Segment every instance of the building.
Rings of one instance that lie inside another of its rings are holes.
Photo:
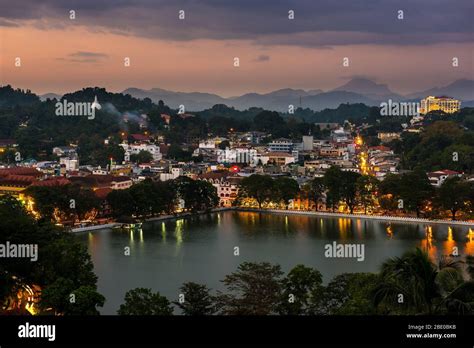
[[[219,149],[216,151],[217,157],[217,163],[243,163],[252,165],[256,165],[258,161],[257,154],[257,150],[252,148],[242,147],[238,147],[234,148],[227,148],[224,150]]]
[[[112,190],[126,189],[132,186],[133,182],[129,177],[125,176],[101,175],[96,175],[92,174],[87,176],[72,176],[69,178],[72,183],[78,183],[93,190],[108,188]]]
[[[314,147],[313,142],[314,141],[313,136],[303,136],[302,141],[303,147],[302,145],[302,150],[305,151],[312,151]]]
[[[133,144],[121,143],[120,146],[124,149],[125,153],[125,157],[131,158],[129,157],[132,155],[136,155],[143,151],[149,152],[153,157],[153,161],[158,161],[162,159],[162,155],[160,151],[160,147],[154,144],[151,144],[143,142],[144,143],[137,143]]]
[[[79,161],[77,157],[61,157],[60,160],[60,166],[64,165],[66,172],[75,171],[79,170]]]
[[[270,164],[276,165],[279,166],[283,166],[295,162],[295,156],[286,152],[270,152],[265,154],[261,155],[260,159],[263,165]]]
[[[377,134],[377,138],[380,139],[382,143],[387,143],[397,139],[400,139],[401,137],[401,133],[397,132],[378,132]]]
[[[268,144],[268,151],[273,152],[291,152],[293,149],[294,144],[291,140],[283,138],[279,138],[279,139],[274,140]]]
[[[447,170],[443,170],[432,172],[427,173],[428,178],[431,184],[432,185],[436,187],[440,187],[444,182],[447,179],[453,177],[460,177],[463,175],[460,173],[455,171],[449,170],[445,169]]]
[[[438,110],[442,111],[446,113],[452,113],[457,112],[460,108],[461,103],[460,101],[450,97],[444,96],[437,97],[433,96],[429,96],[426,98],[421,100],[420,111],[421,114],[426,114],[432,111],[436,111]]]
[[[184,175],[184,172],[182,168],[176,167],[172,167],[169,173],[160,173],[159,179],[161,180],[159,181],[164,181],[173,180],[179,177]]]
[[[206,181],[210,183],[216,188],[219,199],[219,206],[224,207],[231,207],[233,202],[236,198],[238,194],[240,181],[243,178],[238,176],[234,176],[228,171],[215,171],[200,175],[198,179]]]

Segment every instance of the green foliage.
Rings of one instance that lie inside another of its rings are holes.
[[[297,181],[291,178],[285,177],[279,177],[275,179],[273,184],[275,192],[275,196],[274,200],[278,201],[282,201],[288,208],[289,201],[297,196],[300,190]]]
[[[402,154],[402,167],[408,169],[413,169],[419,167],[426,171],[431,171],[447,169],[472,173],[474,169],[474,159],[472,155],[474,152],[474,131],[460,128],[456,122],[452,121],[437,121],[427,127],[425,131],[421,135],[403,134],[401,144],[397,144],[396,149],[397,153]],[[454,152],[457,152],[457,160],[455,160]]]
[[[281,302],[279,306],[279,313],[285,315],[294,315],[311,314],[312,308],[312,303],[320,297],[323,292],[322,279],[322,275],[318,270],[307,267],[303,265],[297,265],[292,269],[282,281],[282,295]]]
[[[227,289],[227,293],[218,292],[217,299],[219,309],[221,314],[234,315],[264,315],[275,314],[279,302],[281,298],[281,277],[283,274],[279,265],[272,265],[266,262],[259,263],[245,262],[240,264],[236,272],[226,276],[222,282]]]
[[[452,220],[456,220],[456,213],[461,210],[467,211],[471,205],[469,199],[473,193],[474,189],[473,185],[472,185],[458,177],[452,177],[447,179],[446,179],[439,189],[437,191],[436,200],[436,204],[442,208],[451,212],[451,216]]]
[[[270,200],[274,195],[274,182],[272,178],[268,176],[264,175],[253,174],[252,176],[246,177],[241,181],[240,186],[239,195],[242,197],[247,197],[254,198],[258,203],[260,209],[263,203]]]
[[[124,190],[114,190],[107,195],[107,200],[112,210],[112,215],[117,218],[134,216],[137,217],[145,217],[165,213],[169,214],[173,212],[175,207],[177,192],[172,182],[153,181],[149,178]]]
[[[160,294],[159,292],[153,293],[151,289],[141,288],[137,288],[127,292],[124,299],[125,303],[121,305],[117,313],[120,315],[173,315],[173,309],[168,299]]]
[[[184,200],[185,204],[185,209],[192,212],[196,212],[204,210],[208,210],[217,206],[219,202],[219,198],[217,195],[217,190],[210,182],[199,180],[193,180],[187,177],[182,176],[174,180],[172,184],[177,193],[178,197]]]
[[[184,315],[213,315],[216,311],[214,297],[210,295],[210,289],[205,285],[198,284],[193,282],[187,282],[182,285],[180,289],[180,294],[184,295],[184,302],[176,301],[178,302],[172,302],[175,304],[181,309]]]
[[[62,222],[56,220],[54,212],[56,208],[59,210],[62,221],[66,220],[79,221],[84,219],[87,213],[100,208],[100,201],[92,190],[84,188],[78,185],[71,184],[60,186],[34,186],[30,187],[26,190],[26,194],[30,196],[34,199],[36,209],[44,219],[54,222]]]
[[[470,279],[463,279],[462,268],[457,260],[443,259],[438,266],[432,263],[426,252],[418,248],[414,251],[411,251],[402,256],[388,260],[383,264],[378,283],[372,293],[374,305],[383,313],[406,314],[466,314],[473,313],[474,291],[474,282]]]
[[[87,296],[75,304],[81,304],[74,308],[74,314],[97,314],[96,306],[103,306],[104,298],[96,292],[96,286],[97,278],[93,271],[93,264],[86,248],[76,240],[74,236],[54,226],[50,222],[44,221],[40,223],[30,216],[19,202],[15,199],[4,195],[0,200],[0,243],[7,242],[21,244],[25,243],[38,245],[38,261],[32,262],[28,259],[4,259],[0,265],[0,278],[8,280],[0,284],[1,303],[5,300],[7,296],[14,296],[16,288],[25,284],[30,285],[35,284],[41,287],[45,292],[45,302],[40,301],[39,306],[44,310],[54,305],[59,306],[53,311],[63,314],[72,314],[66,304],[64,296],[66,289],[76,291],[81,288],[80,294],[87,290]]]

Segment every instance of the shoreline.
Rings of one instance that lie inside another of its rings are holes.
[[[383,216],[360,214],[351,214],[313,211],[299,210],[269,209],[250,208],[238,207],[222,207],[195,213],[185,213],[174,215],[166,215],[145,219],[143,223],[169,220],[186,218],[194,216],[221,212],[226,211],[249,212],[275,214],[282,215],[298,215],[322,217],[344,218],[355,219],[362,219],[371,220],[392,222],[413,223],[418,224],[422,223],[427,224],[442,224],[447,225],[470,226],[474,227],[474,223],[469,221],[445,220],[435,220],[411,217],[389,216]],[[69,232],[74,233],[88,232],[105,229],[111,229],[122,224],[118,222],[100,225],[95,225],[70,229]]]
[[[470,226],[474,227],[474,223],[469,221],[447,220],[436,220],[421,218],[393,216],[383,216],[360,214],[351,214],[341,213],[323,212],[315,211],[295,210],[273,209],[244,208],[238,207],[236,211],[256,212],[260,213],[301,215],[325,217],[334,217],[341,218],[360,219],[375,220],[393,222],[419,223],[434,224],[456,225],[465,226]]]

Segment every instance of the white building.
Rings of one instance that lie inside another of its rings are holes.
[[[61,157],[60,160],[60,165],[64,165],[66,171],[75,171],[79,170],[79,162],[78,158],[72,157]]]
[[[160,152],[160,147],[154,144],[145,143],[131,144],[123,143],[119,145],[124,149],[126,158],[130,158],[130,156],[135,154],[135,155],[140,153],[140,151],[146,151],[150,153],[153,157],[153,161],[158,161],[162,159],[162,155]]]
[[[271,152],[291,152],[293,149],[294,144],[291,140],[283,138],[281,138],[274,140],[268,144],[268,151]]]
[[[227,148],[224,150],[221,149],[217,150],[217,163],[244,163],[252,165],[256,165],[258,161],[257,156],[257,150],[250,148],[238,147],[240,148]]]
[[[160,173],[160,181],[174,180],[180,176],[184,175],[183,169],[181,168],[172,168],[170,172],[168,173]]]

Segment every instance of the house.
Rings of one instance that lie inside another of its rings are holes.
[[[462,173],[446,169],[444,170],[436,171],[427,173],[428,178],[431,184],[432,185],[436,187],[440,187],[444,182],[447,179],[453,177],[461,177]]]
[[[273,164],[279,166],[283,166],[295,162],[295,156],[286,152],[268,152],[268,153],[261,155],[260,159],[263,165],[269,164]]]
[[[92,174],[87,176],[71,176],[69,179],[74,183],[78,183],[93,190],[105,188],[109,188],[113,190],[126,189],[132,186],[133,183],[130,177],[124,176],[102,175],[96,175]]]
[[[125,157],[131,158],[129,157],[132,155],[136,155],[143,151],[149,152],[153,157],[153,161],[158,161],[162,159],[162,155],[160,151],[160,147],[154,144],[150,144],[145,142],[139,142],[141,143],[136,143],[132,144],[122,143],[118,145],[124,149],[125,153]]]
[[[240,181],[242,180],[242,177],[237,176],[233,176],[231,172],[223,170],[224,171],[219,171],[209,172],[198,176],[198,179],[206,181],[212,184],[216,188],[219,199],[219,206],[224,207],[231,207],[233,202],[236,198],[238,194]]]

